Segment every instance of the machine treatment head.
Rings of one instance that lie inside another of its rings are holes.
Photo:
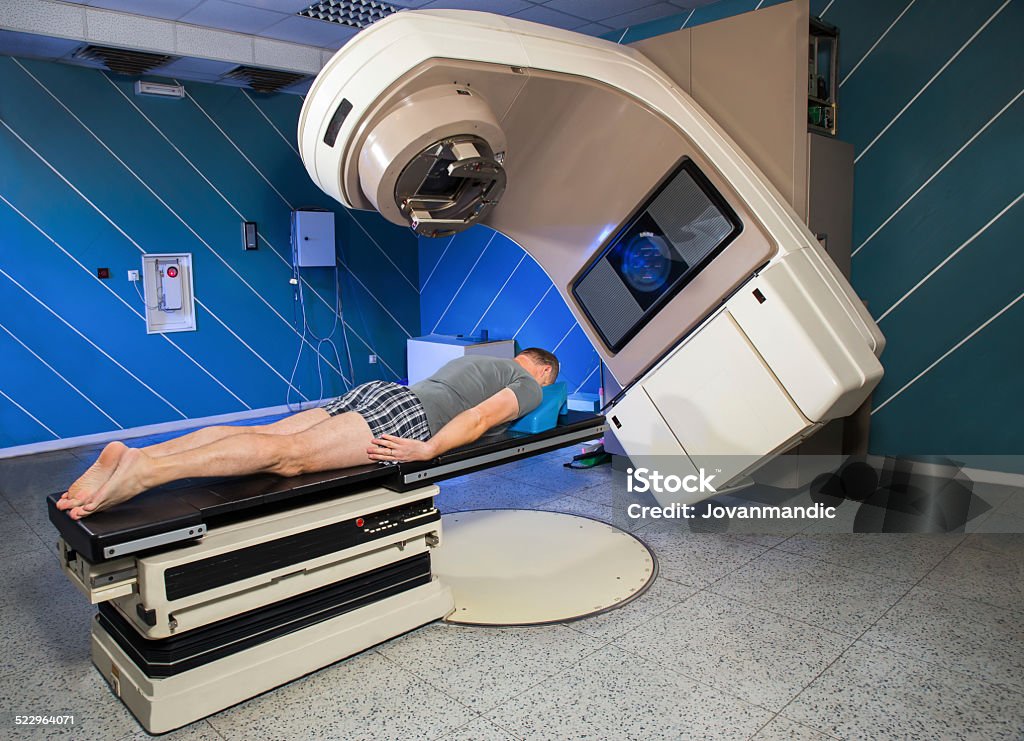
[[[405,95],[390,96],[371,110],[362,106],[352,117],[363,117],[345,138],[338,135],[354,106],[346,96],[355,94],[350,88],[334,89],[325,81],[318,89],[318,101],[331,97],[330,106],[319,106],[320,120],[310,119],[304,109],[301,138],[316,137],[303,147],[314,156],[305,158],[311,174],[323,188],[350,206],[370,206],[394,223],[411,227],[419,234],[430,237],[448,236],[475,225],[498,203],[506,188],[506,137],[487,101],[467,84],[449,83],[419,87]],[[316,106],[307,106],[309,117]],[[324,136],[313,135],[322,128]]]

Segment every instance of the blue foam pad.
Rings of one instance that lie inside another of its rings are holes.
[[[515,421],[510,427],[510,431],[532,434],[542,432],[554,428],[557,424],[559,415],[567,414],[567,405],[568,391],[566,382],[557,382],[543,388],[543,398],[539,406],[534,410]]]

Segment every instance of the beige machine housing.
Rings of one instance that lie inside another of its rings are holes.
[[[489,202],[484,217],[447,220],[432,233],[450,234],[480,222],[515,240],[543,267],[623,391],[606,409],[611,428],[633,461],[686,473],[712,467],[725,487],[834,419],[856,411],[880,379],[883,337],[847,281],[784,196],[712,118],[664,72],[637,50],[539,25],[486,14],[452,11],[398,13],[364,32],[336,54],[320,74],[304,104],[299,125],[300,152],[313,181],[348,207],[378,209],[388,220],[431,234],[401,212],[405,193],[396,191],[384,206],[376,181],[362,178],[366,149],[404,153],[386,165],[401,172],[418,143],[436,136],[451,138],[471,133],[464,123],[434,127],[434,115],[414,116],[420,92],[445,85],[472,92],[475,105],[488,104],[480,122],[500,125],[505,148],[499,163],[507,181],[498,202]],[[654,243],[639,248],[640,277],[653,285],[666,263],[687,264],[688,273],[642,312],[646,287],[626,287],[627,262],[638,254],[623,240],[640,236]],[[615,313],[644,314],[629,331],[608,333]],[[695,247],[727,221],[736,227],[711,250]],[[604,274],[588,298],[580,288],[596,270]],[[693,501],[709,494],[664,495],[664,501]],[[687,224],[664,225],[688,210]],[[679,183],[685,169],[700,187]],[[651,218],[662,233],[641,231]],[[675,193],[676,203],[664,203],[663,193]],[[399,111],[405,125],[389,125]],[[448,195],[459,192],[454,178]],[[681,255],[697,255],[690,264]]]

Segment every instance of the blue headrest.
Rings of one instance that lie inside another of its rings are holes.
[[[557,382],[542,388],[543,398],[539,406],[531,412],[521,417],[512,424],[509,429],[516,432],[532,434],[541,432],[551,429],[557,425],[558,416],[567,413],[567,403],[568,391],[566,382]]]

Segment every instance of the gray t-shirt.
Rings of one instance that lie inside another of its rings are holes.
[[[542,402],[543,392],[536,380],[514,360],[482,356],[465,356],[449,362],[429,378],[411,386],[410,390],[418,397],[424,407],[431,434],[435,434],[457,415],[479,404],[505,388],[512,389],[518,401],[520,418],[534,410]],[[503,425],[490,432],[504,429],[508,425]]]

